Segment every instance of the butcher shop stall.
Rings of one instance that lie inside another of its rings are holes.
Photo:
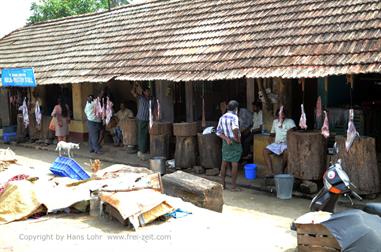
[[[360,193],[368,198],[374,198],[380,191],[381,131],[381,74],[360,74],[358,75],[346,75],[330,76],[323,78],[316,78],[289,80],[278,88],[278,98],[287,108],[290,116],[295,122],[297,129],[293,131],[289,131],[287,136],[288,154],[288,172],[294,176],[297,182],[296,186],[303,192],[313,194],[322,183],[321,181],[323,174],[330,162],[341,159],[343,168],[349,175],[352,182],[357,186]],[[266,176],[271,172],[267,170],[263,157],[262,151],[269,142],[269,136],[267,132],[271,127],[265,118],[265,132],[254,136],[254,161],[259,167],[256,173],[260,176]],[[278,171],[280,174],[281,159],[275,156],[272,159],[274,168],[278,167]],[[259,97],[264,102],[264,114],[272,100],[267,97]]]

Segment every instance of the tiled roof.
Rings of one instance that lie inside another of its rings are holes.
[[[168,80],[179,81],[229,79],[245,77],[259,78],[276,77],[290,78],[311,77],[320,77],[339,74],[351,74],[371,72],[381,72],[381,0],[181,0],[151,1],[140,4],[133,4],[107,12],[65,18],[27,26],[11,33],[0,40],[0,68],[9,67],[34,67],[38,84],[51,84],[93,82],[105,82],[113,78],[124,80]]]

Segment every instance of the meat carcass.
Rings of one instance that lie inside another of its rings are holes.
[[[305,105],[301,104],[301,115],[299,123],[300,128],[303,129],[307,129],[306,119],[306,115],[304,110],[304,106]]]
[[[160,115],[161,117],[160,110],[160,103],[158,98],[157,100],[157,120],[160,120]]]
[[[23,101],[22,106],[19,107],[19,111],[22,111],[24,125],[26,129],[27,128],[29,124],[29,117],[27,104],[26,100],[26,96]]]
[[[103,119],[103,115],[104,113],[102,105],[99,97],[97,97],[95,101],[94,111],[95,115],[95,116],[101,119]]]
[[[41,124],[41,119],[42,117],[40,109],[39,103],[40,102],[36,101],[35,106],[35,115],[37,126],[40,126]]]
[[[321,129],[321,134],[326,138],[328,138],[330,136],[329,127],[329,123],[327,113],[328,112],[324,111],[324,115],[325,117],[323,125]]]
[[[354,113],[353,109],[350,109],[349,112],[349,119],[347,133],[347,138],[345,144],[345,145],[347,152],[348,152],[353,143],[353,142],[357,135],[358,137],[359,135],[359,134],[356,129],[354,123],[353,124]]]
[[[108,125],[111,119],[112,115],[112,108],[113,104],[110,100],[108,96],[106,99],[107,100],[106,104],[105,108],[106,106],[105,113],[105,121],[106,125]]]

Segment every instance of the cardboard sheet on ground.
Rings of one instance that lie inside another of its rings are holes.
[[[34,169],[23,166],[16,166],[4,172],[0,172],[0,184],[5,183],[13,176],[23,174],[40,178],[32,183],[27,180],[12,182],[11,186],[7,186],[5,191],[0,196],[0,223],[6,223],[17,220],[24,219],[42,209],[48,212],[52,212],[70,207],[74,205],[91,199],[90,191],[105,189],[110,191],[114,190],[119,192],[104,192],[102,200],[108,203],[116,208],[124,219],[131,218],[131,223],[142,225],[150,222],[160,216],[172,211],[173,207],[164,201],[166,196],[159,192],[162,188],[160,176],[145,168],[127,166],[123,165],[114,165],[97,172],[98,178],[87,181],[74,181],[68,178],[56,177],[46,174],[46,170]],[[135,190],[138,188],[155,188],[153,189],[141,189],[136,191],[120,192],[117,190]]]
[[[0,199],[0,224],[5,224],[16,220],[25,219],[37,212],[41,205],[38,197],[34,189],[34,185],[30,182],[26,180],[12,182],[6,187],[5,191],[1,194]]]
[[[151,189],[145,189],[141,190],[128,192],[106,193],[101,193],[100,197],[102,201],[107,203],[117,209],[123,219],[125,220],[129,219],[132,224],[134,225],[135,229],[139,226],[144,225],[152,221],[161,216],[174,210],[174,209],[166,200],[166,195]]]

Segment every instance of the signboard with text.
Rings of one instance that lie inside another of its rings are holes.
[[[34,74],[33,68],[5,68],[1,70],[1,79],[0,86],[5,87],[36,87],[36,82]]]

